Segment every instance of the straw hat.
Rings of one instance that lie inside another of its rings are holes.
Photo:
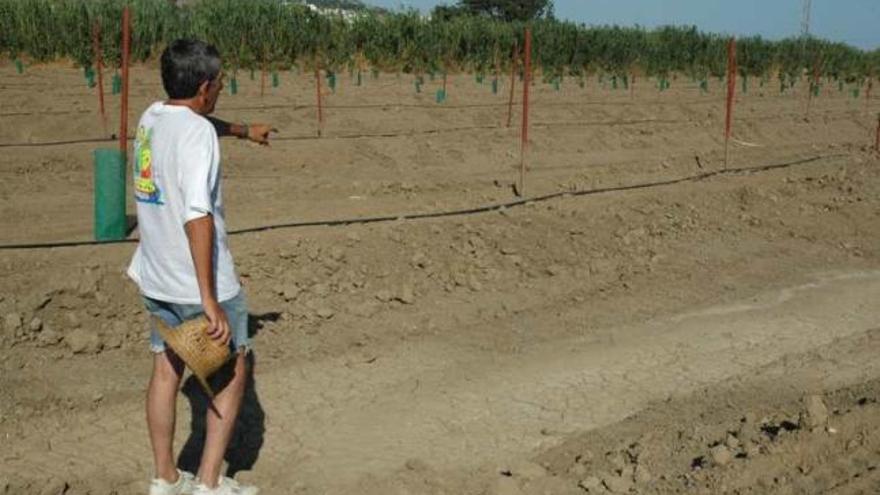
[[[206,380],[221,367],[230,357],[229,347],[221,342],[210,337],[207,333],[210,323],[204,315],[194,319],[188,320],[174,328],[170,327],[160,318],[154,317],[158,331],[163,339],[190,369],[210,397],[213,399],[214,394]]]

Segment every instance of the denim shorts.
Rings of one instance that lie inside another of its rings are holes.
[[[244,292],[240,291],[234,298],[221,302],[220,305],[225,312],[229,323],[231,332],[230,347],[232,352],[246,353],[251,349],[248,331],[248,312]],[[165,302],[142,296],[145,307],[150,315],[160,318],[169,326],[175,327],[187,320],[195,318],[204,313],[201,304],[180,304]],[[152,318],[150,318],[150,348],[153,353],[163,353],[166,349],[165,343],[158,332]]]

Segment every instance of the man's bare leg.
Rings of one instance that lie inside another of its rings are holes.
[[[229,444],[242,401],[247,380],[248,368],[246,364],[246,357],[244,353],[239,353],[236,358],[232,371],[233,375],[224,388],[215,396],[214,404],[220,416],[210,408],[208,408],[207,415],[206,439],[198,476],[201,482],[210,488],[214,488],[220,476],[220,470],[225,453]]]
[[[154,354],[153,372],[149,384],[146,403],[146,412],[148,428],[154,457],[156,476],[171,483],[177,482],[178,474],[173,454],[173,440],[176,417],[176,399],[182,376],[184,366],[181,360],[170,351]]]

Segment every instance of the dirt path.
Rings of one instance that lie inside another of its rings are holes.
[[[349,370],[334,361],[319,368],[303,367],[268,372],[260,377],[261,393],[277,398],[289,393],[292,402],[273,417],[300,441],[295,445],[271,442],[284,437],[267,430],[267,450],[274,454],[263,460],[255,474],[283,472],[285,464],[298,459],[298,469],[288,478],[278,479],[277,490],[297,481],[318,487],[339,487],[344,494],[361,475],[381,476],[417,458],[436,469],[464,468],[486,462],[498,464],[552,445],[567,434],[613,424],[653,402],[688,393],[700,387],[756,369],[787,354],[796,354],[823,347],[836,339],[859,334],[876,325],[880,314],[873,303],[880,294],[880,272],[820,276],[814,283],[754,296],[747,301],[610,332],[614,342],[598,342],[589,337],[554,343],[522,354],[500,359],[489,353],[466,354],[452,347],[406,345],[387,359]],[[872,375],[880,371],[880,362],[857,372]],[[852,377],[852,368],[843,368],[839,375]],[[300,458],[304,450],[311,458]]]

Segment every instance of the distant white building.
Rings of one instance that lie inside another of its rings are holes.
[[[363,14],[357,11],[340,8],[327,8],[319,7],[311,3],[305,2],[306,7],[310,9],[311,11],[316,12],[322,15],[332,15],[339,16],[346,20],[351,20]]]

